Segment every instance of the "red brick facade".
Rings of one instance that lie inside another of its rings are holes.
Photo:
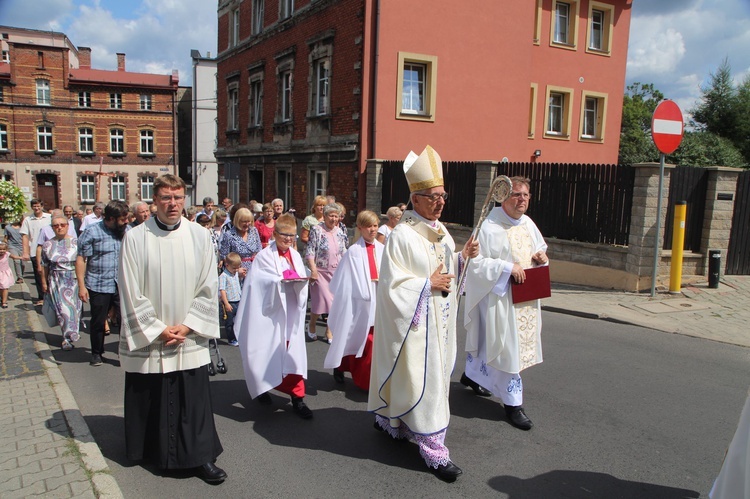
[[[10,177],[32,197],[44,197],[47,210],[69,204],[76,206],[93,204],[92,190],[82,193],[81,176],[100,178],[98,199],[106,202],[125,193],[124,199],[128,204],[141,198],[141,178],[148,171],[153,176],[173,171],[176,160],[176,146],[174,101],[177,88],[177,75],[151,75],[124,71],[125,55],[117,55],[124,69],[117,71],[91,70],[90,65],[90,49],[81,48],[81,67],[77,50],[63,34],[3,27],[3,44],[11,61],[0,69],[0,85],[3,91],[0,106],[0,125],[4,125],[7,147],[0,151],[0,170],[11,172]],[[112,191],[113,186],[124,179],[124,187]]]

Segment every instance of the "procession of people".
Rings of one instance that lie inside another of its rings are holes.
[[[528,178],[513,177],[513,191],[502,205],[493,209],[482,228],[459,249],[440,218],[448,199],[440,155],[429,145],[418,155],[411,151],[403,165],[410,192],[408,204],[389,208],[385,224],[376,212],[359,211],[351,244],[342,207],[333,197],[317,196],[300,229],[293,210],[284,213],[283,201],[236,203],[225,197],[217,210],[212,198],[204,198],[202,210],[186,210],[186,185],[178,176],[166,175],[155,179],[152,202],[97,204],[92,215],[73,225],[69,213],[44,213],[40,200],[32,200],[33,214],[20,223],[17,261],[32,260],[40,306],[49,295],[50,316],[63,330],[63,350],[71,350],[82,333],[82,303],[90,304],[91,366],[101,366],[110,322],[119,322],[119,359],[125,371],[125,429],[127,458],[150,463],[164,470],[189,469],[208,483],[222,483],[228,476],[215,462],[223,449],[216,429],[210,394],[210,376],[214,374],[210,351],[224,324],[226,345],[238,346],[249,397],[262,405],[274,404],[273,391],[289,396],[293,413],[307,421],[315,415],[307,400],[308,359],[306,342],[320,340],[330,344],[322,367],[330,371],[336,384],[345,384],[347,372],[356,388],[368,392],[367,408],[374,416],[373,428],[394,439],[414,441],[429,470],[442,480],[452,483],[463,471],[452,461],[446,441],[450,419],[449,389],[458,351],[463,348],[466,360],[461,382],[482,396],[498,395],[511,425],[528,431],[533,425],[524,412],[520,371],[542,361],[540,300],[513,303],[511,281],[523,282],[527,268],[549,264],[543,237],[526,213],[530,196]],[[459,317],[460,284],[457,277],[466,271],[465,317]],[[459,319],[467,326],[466,345],[457,344],[456,329]],[[319,321],[324,322],[324,336],[316,334]],[[18,224],[7,227],[11,236]]]

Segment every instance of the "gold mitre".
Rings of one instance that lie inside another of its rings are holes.
[[[441,156],[428,144],[418,157],[412,150],[404,162],[404,172],[411,192],[422,190],[444,185]]]

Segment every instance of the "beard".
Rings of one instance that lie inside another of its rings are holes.
[[[123,239],[124,236],[126,232],[127,226],[127,225],[122,226],[116,225],[111,229],[113,233],[113,234],[116,239]]]

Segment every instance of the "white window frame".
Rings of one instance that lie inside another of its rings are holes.
[[[38,125],[37,128],[37,151],[42,152],[53,152],[53,133],[52,126],[48,125]]]
[[[256,35],[262,32],[264,27],[264,4],[265,0],[253,0],[252,25],[252,34]]]
[[[124,149],[125,142],[125,136],[124,129],[118,128],[111,128],[109,132],[110,144],[109,151],[110,149],[110,154],[125,154],[125,147]]]
[[[291,168],[277,168],[276,183],[276,187],[277,197],[282,199],[287,210],[292,206],[292,175]]]
[[[91,203],[95,202],[96,198],[96,188],[95,177],[92,175],[82,175],[79,177],[80,195],[80,199],[82,203]]]
[[[79,153],[86,154],[94,153],[94,141],[93,128],[87,127],[78,127],[78,135]]]
[[[110,103],[109,104],[110,109],[122,109],[122,94],[117,92],[114,92],[109,94]]]
[[[581,114],[579,136],[579,140],[583,142],[603,142],[605,137],[605,129],[608,94],[583,90],[581,100]],[[593,124],[593,133],[591,133],[591,128]]]
[[[437,57],[428,55],[403,52],[398,52],[398,68],[396,102],[396,118],[401,119],[435,122],[437,84]],[[418,106],[414,105],[413,98],[412,81],[408,72],[420,67],[423,71],[421,79],[416,80],[418,94],[420,101]]]
[[[564,87],[548,86],[546,91],[545,108],[544,137],[555,139],[570,140],[573,99],[573,89]]]
[[[313,168],[309,170],[308,175],[309,180],[308,185],[310,186],[307,205],[311,206],[315,197],[319,195],[324,196],[326,195],[326,187],[328,183],[328,171],[324,168]]]
[[[612,46],[612,38],[614,29],[613,24],[615,6],[614,5],[591,1],[589,4],[589,13],[588,11],[589,26],[587,33],[586,52],[602,56],[611,56]],[[600,16],[600,19],[595,19]]]
[[[9,151],[9,141],[8,137],[7,124],[3,123],[0,123],[0,150],[5,151]]]
[[[280,112],[281,122],[288,122],[292,120],[292,96],[293,84],[292,71],[289,69],[280,72],[280,105],[281,107]]]
[[[261,127],[263,118],[263,80],[262,73],[250,76],[249,90],[250,88],[249,97],[249,127]]]
[[[550,41],[550,46],[572,50],[576,50],[577,46],[579,17],[580,0],[552,0],[551,12]]]
[[[46,79],[40,79],[42,78],[36,80],[36,101],[37,105],[43,105],[47,106],[51,105],[51,98],[50,81]]]
[[[236,47],[239,43],[240,17],[240,8],[238,7],[233,9],[231,13],[231,18],[230,41],[230,47]]]
[[[237,83],[232,83],[228,88],[228,100],[227,104],[228,108],[227,119],[228,130],[233,131],[239,130],[239,88]]]
[[[139,96],[140,108],[142,110],[148,110],[148,111],[152,110],[153,106],[153,99],[151,94],[142,94]]]
[[[315,60],[314,64],[313,111],[315,116],[322,116],[330,114],[330,66],[331,62],[329,58]]]
[[[289,18],[293,16],[295,6],[294,5],[294,0],[279,0],[279,19],[284,20]]]
[[[117,175],[110,178],[110,192],[111,194],[110,199],[113,200],[126,201],[126,181],[125,176]]]
[[[153,190],[155,178],[149,175],[145,175],[140,177],[140,196],[142,201],[148,202],[152,201],[153,197]]]
[[[78,93],[78,107],[83,108],[88,108],[92,107],[92,103],[91,92],[86,91],[82,91]]]
[[[10,63],[9,51],[5,50],[3,50],[2,53],[2,62],[6,63]]]
[[[139,149],[141,155],[155,155],[154,130],[140,130],[139,133],[140,138],[139,143],[140,144]]]

